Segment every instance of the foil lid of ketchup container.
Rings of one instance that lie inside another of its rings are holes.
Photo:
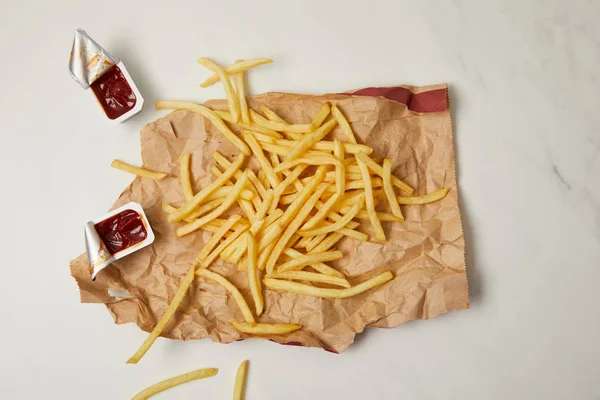
[[[124,257],[153,243],[155,237],[144,211],[140,204],[134,202],[130,202],[94,220],[86,222],[84,226],[85,242],[92,281],[96,278],[97,274],[113,262]]]
[[[75,35],[69,61],[69,70],[72,77],[77,82],[85,89],[89,89],[94,96],[109,119],[118,123],[123,122],[140,111],[143,106],[144,100],[122,61],[112,55],[91,38],[84,30],[77,29]]]

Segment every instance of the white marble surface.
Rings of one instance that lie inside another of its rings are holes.
[[[208,365],[221,368],[218,377],[184,386],[159,396],[163,399],[189,398],[230,399],[236,365],[245,357],[251,360],[247,399],[600,399],[600,314],[597,307],[600,277],[600,52],[599,3],[594,1],[456,1],[452,2],[358,1],[239,2],[198,0],[177,2],[107,1],[101,2],[28,0],[20,2],[0,0],[0,117],[2,189],[0,308],[0,398],[106,399],[127,398],[146,385],[172,375]],[[108,167],[114,157],[139,163],[139,128],[159,115],[151,106],[158,97],[202,100],[223,95],[218,87],[200,91],[197,85],[207,74],[194,61],[201,54],[223,62],[259,56],[271,56],[277,63],[254,72],[251,79],[253,93],[276,90],[318,93],[372,85],[451,83],[461,202],[466,233],[472,309],[388,330],[368,330],[344,355],[334,355],[321,350],[286,347],[255,340],[224,346],[205,341],[182,343],[160,339],[139,366],[123,363],[146,335],[134,325],[116,326],[102,305],[79,304],[76,287],[68,272],[68,260],[83,251],[82,222],[105,211],[131,178]],[[109,125],[90,97],[68,76],[67,63],[73,32],[80,26],[123,60],[145,95],[147,106],[139,116],[120,126]]]

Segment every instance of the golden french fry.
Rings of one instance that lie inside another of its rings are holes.
[[[223,276],[208,270],[208,269],[201,268],[195,271],[196,276],[198,276],[214,281],[226,289],[233,297],[245,318],[246,322],[255,322],[253,315],[248,305],[238,289],[225,278]]]
[[[276,113],[274,111],[263,105],[261,105],[260,108],[261,110],[270,121],[279,122],[284,124],[289,125],[287,121],[286,121],[282,118]]]
[[[280,165],[281,162],[277,154],[269,152],[269,156],[271,163],[273,166],[275,168]],[[277,178],[278,178],[280,182],[282,178],[282,173],[278,172],[280,173],[276,173]]]
[[[349,288],[351,287],[350,283],[344,278],[312,272],[302,271],[292,270],[294,271],[282,272],[276,272],[270,275],[266,276],[266,278],[276,279],[291,280],[299,280],[312,282],[323,283]]]
[[[286,245],[302,224],[313,208],[315,204],[324,191],[327,186],[320,186],[315,192],[302,206],[296,215],[285,229],[274,248],[269,257],[266,265],[266,269],[269,274],[273,272],[276,262],[286,246]],[[324,170],[322,170],[320,176],[324,176]],[[285,212],[283,218],[285,217]]]
[[[227,221],[223,219],[216,218],[202,227],[204,231],[205,230],[209,232],[214,233]],[[249,226],[248,221],[243,218],[235,224],[231,229],[236,229],[240,227],[248,228]],[[162,206],[163,211],[170,214],[171,213],[178,209],[166,203],[163,203]],[[191,222],[195,221],[195,218],[186,217],[185,222]],[[221,199],[216,199],[221,202]]]
[[[385,193],[393,215],[401,222],[405,221],[395,195],[391,179],[392,174],[391,173],[392,161],[389,159],[384,159],[383,164],[383,185]]]
[[[329,156],[319,156],[307,155],[306,157],[296,158],[292,160],[282,162],[279,166],[274,169],[275,172],[280,172],[285,170],[290,169],[300,164],[317,165],[339,165],[339,161],[335,157]]]
[[[285,146],[259,140],[263,149],[268,152],[277,155],[285,157],[291,151],[292,147]],[[325,151],[315,150],[309,149],[304,152],[304,155],[309,156],[329,156],[330,154]]]
[[[338,250],[336,251],[331,251],[320,253],[315,253],[305,254],[294,258],[280,265],[277,272],[285,272],[290,271],[301,270],[303,267],[318,263],[337,260],[343,258],[343,253]]]
[[[292,219],[293,219],[305,202],[310,196],[315,189],[322,181],[324,177],[326,170],[324,166],[320,166],[312,177],[308,184],[301,189],[297,194],[295,199],[285,211],[278,223],[283,227],[287,226]]]
[[[298,158],[307,150],[322,139],[334,128],[337,123],[335,120],[331,120],[318,128],[313,132],[305,134],[291,150],[286,156],[286,160],[292,160]]]
[[[305,248],[308,243],[312,240],[312,237],[308,236],[304,236],[306,237],[301,238],[299,242],[294,245],[294,248]]]
[[[361,161],[370,169],[379,176],[383,178],[383,168],[367,155],[362,153],[355,154],[356,159]],[[392,174],[391,178],[392,184],[408,194],[413,194],[414,190],[411,186],[394,176]]]
[[[345,153],[344,144],[337,139],[334,139],[334,153],[335,157],[339,160],[341,165],[337,166],[335,171],[336,183],[336,192],[339,196],[343,195],[346,189],[345,182],[346,177],[344,159],[345,161]]]
[[[239,122],[241,113],[240,108],[238,97],[236,93],[230,80],[229,75],[222,67],[213,61],[204,57],[198,58],[198,63],[209,69],[217,74],[224,87],[230,110],[234,123]]]
[[[183,192],[186,200],[190,200],[194,196],[190,176],[190,153],[183,153],[180,158],[180,181]]]
[[[202,215],[216,208],[223,203],[226,196],[216,198],[200,205],[199,207],[195,209],[184,219],[188,222],[192,222]]]
[[[261,198],[264,199],[266,195],[266,189],[258,179],[256,175],[253,171],[249,170],[248,171],[248,177],[250,181],[256,189]]]
[[[368,171],[367,166],[359,157],[359,154],[356,155],[359,167],[363,176],[366,207],[376,240],[381,242],[385,242],[386,238],[380,222],[378,219],[376,214],[373,196],[373,192],[371,184],[371,178]]]
[[[302,230],[307,231],[314,227],[326,218],[340,197],[339,193],[334,193],[327,201],[318,211],[315,215],[314,215],[303,225]],[[316,236],[314,235],[303,234],[304,237],[311,236]],[[344,226],[343,224],[340,228]]]
[[[325,102],[315,117],[312,122],[312,124],[315,129],[320,127],[330,113],[331,106],[329,102]]]
[[[247,174],[243,173],[241,178],[237,181],[232,190],[225,199],[221,205],[209,213],[196,220],[177,229],[176,233],[179,237],[184,236],[198,229],[210,221],[224,213],[236,201],[247,182]],[[174,215],[172,213],[168,216]]]
[[[241,120],[243,123],[250,124],[250,119],[248,107],[246,100],[244,76],[244,72],[240,71],[233,74],[237,95],[239,105],[241,114]],[[238,60],[238,63],[244,60]]]
[[[127,360],[127,364],[136,364],[142,358],[162,332],[164,328],[175,313],[179,305],[185,296],[189,287],[194,279],[194,275],[195,265],[191,266],[166,310],[148,337],[134,355]]]
[[[350,154],[355,154],[361,152],[370,155],[374,150],[370,147],[365,145],[349,143],[344,143],[345,151]],[[334,152],[334,142],[322,140],[322,141],[315,143],[312,147],[312,149],[321,151]],[[275,144],[287,147],[293,147],[297,144],[297,140],[277,139],[275,142]],[[355,159],[346,159],[350,163]]]
[[[258,260],[259,269],[263,269],[266,261],[261,259],[267,256],[262,254],[269,246],[270,243],[274,243],[277,237],[281,234],[283,230],[279,224],[271,224],[266,230],[264,234],[260,239],[258,245],[258,251],[260,254]],[[242,260],[238,266],[238,271],[245,271],[247,267],[247,260]],[[242,252],[246,251],[246,242],[244,241],[238,245],[240,246],[236,250]],[[233,256],[232,257],[232,261],[234,261]]]
[[[276,188],[281,182],[281,181],[278,177],[273,170],[273,167],[267,158],[266,158],[260,145],[254,136],[249,134],[243,134],[244,139],[251,149],[254,155],[259,162],[272,188]]]
[[[225,234],[233,225],[241,219],[241,216],[237,215],[233,215],[228,218],[227,222],[220,227],[212,236],[197,256],[197,261],[202,262],[218,244]]]
[[[269,257],[274,248],[276,244],[276,241],[271,241],[271,242],[267,244],[266,248],[261,251],[258,260],[258,267],[260,270],[264,270]]]
[[[218,372],[218,368],[206,368],[193,371],[173,377],[155,384],[143,390],[135,395],[131,400],[145,400],[156,394],[175,386],[195,380],[215,376]]]
[[[254,323],[231,321],[232,324],[237,331],[244,333],[258,335],[280,335],[290,333],[295,331],[301,328],[301,325],[293,324],[276,324]]]
[[[244,360],[239,366],[237,371],[235,380],[234,389],[233,400],[242,400],[244,396],[243,395],[245,383],[245,379],[248,362],[248,360]]]
[[[342,238],[343,238],[344,234],[339,232],[335,232],[330,234],[322,241],[314,244],[310,243],[307,248],[308,251],[317,253],[326,251],[332,247]],[[348,229],[353,229],[361,225],[353,220],[346,225]]]
[[[276,139],[273,137],[262,133],[247,129],[242,129],[242,133],[253,135],[261,144],[261,148],[262,146],[264,148],[263,144],[274,144]]]
[[[291,292],[299,294],[324,298],[337,298],[342,299],[358,295],[368,290],[381,285],[393,279],[393,275],[389,270],[351,288],[339,289],[319,288],[285,280],[266,278],[263,281],[267,287],[272,289]]]
[[[228,74],[233,74],[246,71],[257,66],[265,64],[272,63],[273,61],[267,58],[257,58],[259,59],[246,60],[237,62],[230,66],[225,69]],[[209,78],[204,81],[200,86],[204,88],[211,86],[219,80],[219,77],[216,73]]]
[[[153,171],[144,168],[136,167],[115,159],[111,164],[111,167],[127,172],[143,177],[149,178],[155,180],[160,180],[167,176],[167,174]]]
[[[377,212],[377,218],[382,222],[403,222],[394,215],[390,213],[384,212]],[[369,220],[369,213],[365,210],[361,210],[357,213],[356,218],[363,220]],[[352,207],[345,207],[339,210],[342,213],[348,213]]]
[[[335,269],[321,262],[317,263],[314,263],[309,266],[313,268],[319,272],[319,273],[331,276],[337,277],[344,278],[343,274]],[[294,258],[303,256],[304,254],[294,249],[287,247],[282,253],[288,256]],[[291,241],[294,239],[290,240]]]
[[[209,120],[217,130],[219,130],[223,135],[227,139],[243,153],[248,156],[252,155],[248,147],[240,138],[231,131],[219,116],[215,112],[204,106],[186,101],[166,101],[160,100],[156,102],[155,107],[157,110],[166,109],[178,109],[193,112],[200,114]]]
[[[313,126],[310,124],[290,124],[278,122],[271,121],[265,118],[253,110],[250,110],[251,117],[253,122],[262,127],[276,131],[290,132],[299,133],[305,133],[313,131]]]
[[[261,284],[258,275],[257,261],[258,251],[256,242],[254,237],[251,232],[246,232],[245,234],[248,251],[248,276],[251,292],[255,305],[256,315],[259,316],[262,314],[264,307],[264,300],[262,295]]]
[[[313,229],[309,230],[301,230],[297,233],[301,236],[315,236],[325,234],[331,232],[337,231],[345,227],[356,215],[362,207],[365,201],[361,198],[350,210],[350,211],[337,221],[335,223]]]
[[[446,196],[449,191],[449,188],[442,188],[426,195],[420,196],[414,196],[410,197],[398,196],[397,199],[400,204],[410,205],[411,204],[426,204],[434,202],[442,199]]]
[[[248,230],[248,226],[240,226],[234,230],[234,232],[229,235],[226,240],[222,242],[200,263],[203,268],[208,268],[217,257],[220,256],[224,249],[226,248],[245,232]],[[205,227],[202,228],[205,229]]]
[[[347,120],[336,105],[334,104],[331,111],[334,117],[337,121],[341,128],[345,136],[347,141],[350,143],[356,144],[357,142],[354,134]]]
[[[274,191],[275,190],[271,189],[267,191],[264,199],[261,203],[259,209],[257,210],[256,217],[258,219],[264,219],[271,206],[274,196]]]

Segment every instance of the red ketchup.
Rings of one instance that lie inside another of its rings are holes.
[[[126,249],[144,240],[148,235],[144,223],[140,214],[133,210],[125,210],[107,219],[95,224],[94,226],[102,241],[106,246],[109,252],[113,254]]]
[[[118,66],[114,65],[103,74],[96,80],[90,86],[109,119],[113,120],[119,117],[134,108],[136,104],[136,97],[131,87],[127,81],[121,70]]]

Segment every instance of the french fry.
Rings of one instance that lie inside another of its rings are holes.
[[[392,162],[390,159],[384,159],[383,164],[383,186],[384,190],[393,215],[397,217],[399,221],[403,222],[404,218],[395,195],[393,187],[391,180],[392,174],[391,172]]]
[[[345,227],[356,215],[362,207],[365,201],[361,198],[361,200],[354,205],[351,210],[335,223],[320,227],[310,230],[301,230],[297,233],[301,236],[315,236],[325,234],[331,232],[337,231]]]
[[[264,148],[263,144],[274,144],[276,139],[273,137],[262,133],[247,129],[242,129],[242,133],[253,135],[261,144],[261,148],[262,146]]]
[[[282,232],[283,230],[279,224],[274,224],[269,226],[262,237],[260,239],[258,243],[258,248],[259,256],[258,261],[259,269],[263,269],[265,260],[261,260],[260,256],[267,257],[262,255],[263,251],[268,248],[270,243],[273,243]],[[238,271],[245,271],[247,267],[247,260],[242,260],[238,266]],[[246,250],[247,246],[245,241],[240,244],[237,250],[241,249],[242,253]],[[262,268],[260,267],[262,262]],[[233,262],[233,256],[232,259]]]
[[[215,112],[204,106],[186,101],[168,101],[160,100],[156,102],[155,107],[157,110],[168,109],[178,109],[193,112],[200,114],[209,120],[217,130],[218,130],[235,146],[245,155],[250,156],[251,152],[247,145],[236,135],[231,131],[219,116]]]
[[[197,261],[202,262],[218,244],[219,242],[224,236],[227,231],[229,231],[232,226],[242,218],[238,215],[233,215],[228,218],[227,222],[220,227],[212,236],[197,256]]]
[[[301,190],[297,193],[295,199],[285,211],[278,223],[283,227],[287,226],[290,222],[295,216],[308,198],[315,189],[322,181],[324,177],[326,170],[325,166],[320,166],[312,177],[308,184]]]
[[[345,151],[349,154],[355,154],[361,152],[370,155],[374,150],[370,147],[362,144],[344,143]],[[323,140],[312,145],[312,149],[321,151],[334,152],[334,141],[329,141]],[[287,147],[292,147],[297,144],[297,140],[276,139],[275,144]],[[353,160],[352,158],[347,160]]]
[[[275,112],[269,108],[261,104],[260,108],[263,113],[270,121],[282,123],[288,125],[290,124],[282,118]]]
[[[116,159],[111,162],[111,167],[127,172],[143,177],[149,178],[155,180],[161,180],[168,175],[165,173],[157,172],[142,168],[133,166]]]
[[[208,268],[216,259],[216,258],[220,256],[224,249],[228,247],[232,243],[245,232],[249,229],[245,226],[240,226],[234,230],[234,232],[229,235],[226,240],[222,242],[201,262],[201,267]]]
[[[304,267],[314,264],[337,260],[343,258],[343,253],[338,250],[336,251],[331,251],[320,253],[315,253],[305,254],[294,258],[282,264],[278,268],[278,272],[285,272],[289,271],[300,270]]]
[[[399,204],[411,205],[418,204],[426,204],[434,202],[442,199],[446,196],[449,191],[449,188],[442,188],[426,195],[420,196],[414,196],[410,197],[398,196],[397,199]]]
[[[277,154],[269,152],[269,156],[271,163],[273,166],[275,168],[280,165],[281,162]],[[282,173],[278,172],[280,173],[276,173],[276,175],[280,182],[282,179]]]
[[[323,263],[319,262],[320,263],[314,263],[309,266],[318,271],[319,273],[331,276],[337,277],[344,278],[343,274],[335,269]],[[292,258],[300,257],[304,255],[304,254],[292,248],[288,247],[282,253]]]
[[[253,184],[261,198],[264,199],[266,195],[266,189],[263,185],[258,179],[256,175],[253,171],[249,170],[248,171],[248,178],[252,184]]]
[[[258,179],[262,184],[265,188],[270,186],[270,185],[267,178],[265,173],[262,169],[258,171]]]
[[[338,289],[320,288],[299,283],[276,279],[266,278],[263,281],[267,287],[272,289],[323,298],[337,298],[342,299],[355,296],[375,287],[379,286],[393,279],[393,275],[389,270],[368,280],[350,288]]]
[[[329,114],[330,112],[331,106],[329,102],[325,102],[315,117],[312,122],[312,124],[314,128],[315,129],[319,128],[323,123]]]
[[[272,143],[267,141],[259,141],[263,149],[268,152],[277,155],[285,157],[291,151],[292,147],[285,146],[277,144]],[[330,156],[329,152],[309,149],[310,150],[305,151],[304,155],[309,156]]]
[[[313,132],[305,134],[291,150],[286,156],[286,160],[292,160],[298,158],[307,150],[322,139],[334,128],[337,123],[335,120],[331,120],[318,128]]]
[[[177,229],[176,233],[179,237],[184,236],[198,229],[210,221],[224,213],[236,201],[247,182],[247,174],[243,173],[241,178],[236,183],[231,191],[220,206],[215,209],[208,214],[203,216],[192,223],[189,223]],[[174,214],[169,214],[170,216]]]
[[[394,215],[390,213],[384,212],[377,212],[377,218],[382,222],[403,222],[400,220]],[[360,210],[357,214],[355,218],[363,220],[369,220],[369,213],[365,210]],[[345,207],[339,210],[342,213],[348,213],[352,207]]]
[[[164,328],[175,313],[179,305],[185,296],[189,287],[194,279],[195,264],[189,268],[189,269],[184,279],[177,290],[172,300],[164,313],[148,337],[134,355],[130,357],[127,361],[128,364],[136,364],[146,353],[162,332]]]
[[[332,247],[342,238],[343,238],[344,234],[339,232],[335,232],[328,235],[324,240],[318,243],[313,246],[310,242],[307,248],[308,251],[317,253],[326,251]],[[347,224],[347,229],[353,229],[359,226],[360,224],[354,221],[352,221]]]
[[[204,57],[198,58],[198,63],[209,69],[218,75],[220,80],[224,87],[230,110],[234,123],[239,122],[241,113],[240,108],[238,97],[236,93],[230,80],[229,75],[222,67],[213,61]]]
[[[243,123],[250,124],[250,119],[249,112],[246,100],[244,76],[244,72],[242,71],[233,74],[238,101],[240,109],[241,116],[241,120]],[[244,60],[237,60],[237,62],[241,62]]]
[[[277,242],[267,261],[266,268],[268,274],[271,274],[279,257],[289,241],[299,228],[312,210],[315,204],[324,191],[326,187],[320,186],[315,192],[303,205],[296,215],[286,228]],[[319,175],[323,176],[324,172]]]
[[[254,323],[231,321],[234,328],[240,332],[249,334],[258,335],[280,335],[290,333],[300,329],[303,326],[295,324],[276,324]]]
[[[262,127],[252,122],[249,124],[247,124],[242,121],[235,124],[243,129],[251,131],[258,132],[262,134],[267,135],[275,139],[281,139],[284,137],[275,131],[268,129]],[[234,124],[232,115],[229,111],[221,110],[214,110],[214,113],[218,115],[222,120],[232,124]]]
[[[274,196],[274,191],[275,190],[271,189],[266,192],[266,193],[265,197],[261,203],[260,206],[257,211],[256,216],[257,219],[264,219],[271,206]]]
[[[272,63],[273,61],[267,58],[258,58],[256,59],[239,61],[230,66],[225,69],[228,74],[233,74],[246,71],[257,66],[265,64]],[[200,86],[204,88],[208,87],[219,81],[219,77],[216,73],[203,82]]]
[[[297,158],[291,160],[282,162],[279,166],[274,169],[275,172],[280,172],[285,170],[290,169],[300,164],[317,165],[339,165],[339,161],[335,157],[329,156],[317,156],[309,155],[305,157]]]
[[[218,369],[214,368],[206,368],[193,371],[173,377],[150,386],[135,395],[131,400],[145,400],[156,394],[178,385],[200,379],[214,376],[218,373]]]
[[[253,315],[248,305],[238,289],[225,278],[223,276],[209,270],[201,268],[201,269],[196,270],[195,275],[211,280],[222,286],[227,291],[232,295],[237,304],[245,318],[246,322],[255,322]]]
[[[305,248],[312,238],[313,237],[307,236],[301,238],[301,240],[297,243],[294,245],[294,248]]]
[[[378,175],[383,178],[383,168],[367,155],[363,153],[358,153],[354,155],[356,156],[357,161],[361,161],[370,169]],[[391,178],[392,184],[408,194],[413,194],[414,190],[411,186],[394,176],[392,174]]]
[[[250,110],[251,117],[253,122],[262,127],[276,131],[290,132],[299,133],[305,133],[313,131],[313,126],[310,124],[290,124],[278,122],[271,121],[265,118],[253,110]]]
[[[214,233],[227,221],[223,219],[216,218],[203,226],[203,229],[209,232]],[[248,228],[249,226],[248,221],[243,218],[235,224],[231,229],[236,229],[240,227]],[[173,212],[178,209],[166,203],[162,203],[162,209],[167,213],[171,213]],[[195,218],[186,217],[185,222],[194,222]]]
[[[373,193],[371,183],[371,179],[366,164],[359,158],[359,154],[355,155],[356,156],[363,178],[364,182],[365,200],[370,222],[376,239],[381,242],[385,242],[386,238],[380,222],[377,217],[374,204]]]
[[[259,255],[258,262],[258,267],[260,270],[264,270],[269,257],[273,250],[277,242],[273,241],[269,243],[268,243],[266,248],[261,251]]]
[[[311,282],[324,283],[342,287],[347,288],[351,287],[350,283],[344,278],[337,277],[318,273],[303,271],[292,270],[288,272],[276,272],[270,275],[266,276],[266,278],[274,279],[293,280],[299,280]]]
[[[258,251],[257,245],[253,235],[249,232],[246,232],[245,234],[248,251],[248,274],[249,284],[255,305],[256,315],[259,316],[262,314],[264,307],[264,302],[262,294],[261,285],[258,275],[257,261]]]
[[[335,173],[336,181],[336,193],[338,196],[342,196],[346,189],[345,180],[346,176],[344,160],[345,160],[345,155],[344,144],[337,139],[334,139],[334,154],[336,158],[340,161],[340,165],[336,167]]]
[[[324,235],[320,235],[309,237],[311,236],[303,237],[303,239],[310,239],[304,248],[308,251],[313,248],[324,240],[329,235],[325,234]]]
[[[345,136],[347,141],[350,143],[356,144],[357,142],[355,138],[354,134],[347,120],[336,105],[334,104],[332,107],[331,111],[334,117],[337,121]]]
[[[239,366],[237,371],[235,380],[234,389],[233,400],[242,400],[244,396],[243,395],[245,383],[245,379],[248,362],[248,360],[244,360]]]
[[[309,219],[303,226],[300,230],[308,231],[324,220],[333,208],[333,207],[340,197],[339,193],[334,193],[327,201],[318,211],[318,212]],[[314,235],[303,234],[304,237],[311,236],[316,236]]]
[[[180,181],[183,192],[186,200],[190,200],[194,196],[190,176],[190,153],[183,153],[180,158]]]
[[[260,145],[254,136],[249,134],[243,134],[244,139],[259,162],[272,188],[275,188],[282,182],[273,170],[273,167],[267,158],[266,158]]]

